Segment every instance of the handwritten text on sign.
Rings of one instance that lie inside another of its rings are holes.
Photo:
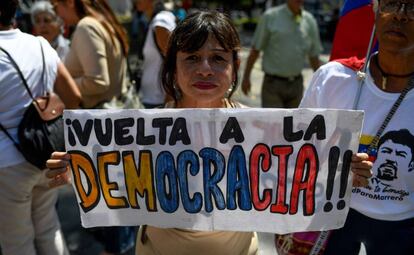
[[[364,113],[359,111],[298,109],[294,110],[269,109],[158,109],[154,110],[100,110],[64,111],[66,146],[71,156],[73,183],[81,209],[82,224],[86,227],[116,225],[139,225],[146,224],[164,227],[178,227],[202,230],[223,229],[227,230],[260,231],[284,233],[294,231],[317,230],[337,228],[343,225],[349,207],[350,187],[349,171],[352,152],[356,150]]]

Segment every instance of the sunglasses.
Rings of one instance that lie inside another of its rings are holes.
[[[385,0],[381,1],[380,0],[380,4],[379,9],[381,13],[386,14],[394,14],[400,11],[401,10],[405,11],[405,13],[409,19],[414,19],[414,4],[413,2],[405,3],[398,1],[393,0],[383,1]]]

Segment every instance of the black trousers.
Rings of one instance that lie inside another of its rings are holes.
[[[346,222],[343,228],[333,231],[329,238],[326,250],[324,255],[358,255],[360,248],[360,244],[363,243],[366,249],[367,255],[410,255],[414,254],[414,218],[401,221],[385,221],[372,219],[352,209],[350,209]]]

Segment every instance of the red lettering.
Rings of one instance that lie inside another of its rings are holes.
[[[256,210],[261,211],[265,210],[269,206],[271,202],[272,194],[272,189],[265,189],[263,192],[263,199],[260,199],[259,192],[259,184],[260,180],[259,175],[259,165],[261,162],[261,168],[263,172],[267,172],[271,168],[270,150],[268,146],[264,144],[257,144],[252,150],[250,157],[250,185],[253,205]]]
[[[277,213],[286,214],[288,211],[288,206],[285,201],[286,201],[286,193],[287,171],[287,163],[290,155],[293,151],[293,146],[273,146],[272,149],[272,153],[279,158],[278,171],[277,199],[275,203],[271,205],[270,211],[273,213]]]
[[[303,191],[303,201],[304,215],[308,216],[313,214],[315,209],[315,185],[318,172],[319,168],[319,163],[316,150],[312,144],[304,144],[300,149],[298,153],[294,175],[293,180],[291,196],[290,203],[290,214],[296,214],[298,209],[299,195],[300,191]]]

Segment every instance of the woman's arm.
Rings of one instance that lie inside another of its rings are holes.
[[[169,37],[171,33],[167,28],[159,26],[156,26],[154,30],[154,39],[161,52],[160,53],[164,56],[166,55],[168,44]]]
[[[65,66],[60,62],[57,69],[57,74],[54,86],[54,90],[57,95],[61,98],[65,105],[66,109],[74,109],[79,108],[81,100],[81,95],[79,89],[69,73]]]

